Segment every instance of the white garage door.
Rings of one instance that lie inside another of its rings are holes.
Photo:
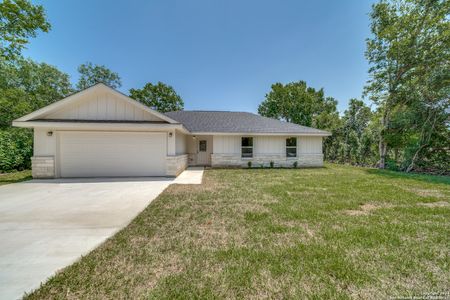
[[[59,132],[59,168],[61,177],[99,177],[144,176],[166,176],[166,133],[128,132],[85,132]]]

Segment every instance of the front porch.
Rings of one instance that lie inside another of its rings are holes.
[[[213,152],[213,135],[193,135],[191,136],[187,136],[187,142],[188,164],[190,166],[211,166],[211,155]]]

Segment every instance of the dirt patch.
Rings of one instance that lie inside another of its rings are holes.
[[[289,229],[302,228],[308,237],[313,237],[316,235],[316,231],[309,225],[308,224],[292,220],[286,221],[282,221],[278,220],[276,223],[277,225],[289,228]]]
[[[344,213],[351,216],[355,216],[368,215],[369,213],[370,212],[359,210],[345,210]]]
[[[273,247],[293,247],[299,244],[299,243],[304,244],[310,243],[314,240],[320,239],[320,236],[318,236],[316,230],[309,225],[305,223],[293,221],[282,221],[273,223],[277,226],[280,226],[286,230],[285,232],[279,232],[267,235],[267,242]]]
[[[402,188],[417,195],[421,197],[431,197],[442,198],[446,197],[441,191],[432,189],[428,189],[412,188]]]
[[[418,205],[429,207],[446,207],[450,206],[450,203],[449,203],[445,201],[437,201],[439,202],[423,203],[418,203]]]
[[[165,193],[175,196],[186,194],[195,194],[205,192],[219,192],[229,186],[223,181],[221,181],[216,178],[210,176],[208,177],[204,176],[202,184],[173,184],[168,187],[165,191]]]
[[[389,208],[393,207],[392,205],[388,204],[379,204],[367,203],[360,206],[358,210],[345,210],[344,213],[346,213],[348,215],[355,216],[368,215],[373,211],[383,208]]]
[[[315,230],[314,230],[309,226],[307,225],[309,224],[301,224],[301,226],[305,231],[308,236],[312,238],[313,237],[315,236]]]
[[[228,228],[224,222],[219,222],[212,220],[204,223],[196,227],[195,230],[191,234],[190,240],[200,249],[205,250],[211,250],[224,249],[232,245],[238,247],[239,247],[245,244],[245,238],[247,235],[247,229],[242,228],[239,235],[238,233],[237,235],[236,228]]]

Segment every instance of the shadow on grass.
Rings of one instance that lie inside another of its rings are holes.
[[[428,175],[424,174],[408,173],[387,170],[371,169],[366,169],[366,172],[370,174],[377,175],[389,178],[396,179],[406,179],[431,183],[440,184],[446,184],[450,185],[450,177],[448,176]]]
[[[6,173],[0,174],[0,186],[30,180],[32,179],[31,173],[30,169],[25,171]]]

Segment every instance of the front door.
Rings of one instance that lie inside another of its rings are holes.
[[[207,140],[199,140],[198,143],[197,162],[198,165],[208,165],[209,163],[208,151],[206,150],[208,149]]]

